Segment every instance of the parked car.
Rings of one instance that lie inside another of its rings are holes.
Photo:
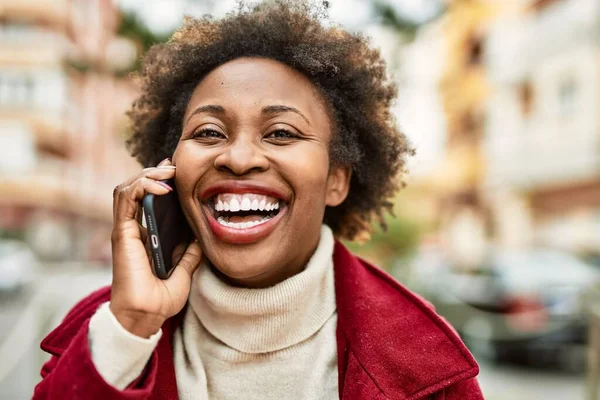
[[[584,297],[591,288],[600,284],[600,271],[570,254],[552,249],[538,248],[525,251],[493,251],[485,264],[474,268],[464,268],[451,264],[441,252],[432,251],[420,255],[415,259],[408,285],[432,302],[438,311],[457,329],[474,353],[490,357],[498,361],[511,361],[537,365],[560,365],[573,370],[583,369],[585,362],[585,348],[588,324],[584,308]]]
[[[33,280],[35,270],[38,262],[36,257],[33,252],[25,242],[16,240],[0,240],[0,293],[10,293],[18,290],[28,283]]]

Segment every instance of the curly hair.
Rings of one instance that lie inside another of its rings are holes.
[[[403,184],[401,175],[405,172],[406,156],[414,152],[407,139],[398,129],[390,108],[397,94],[396,86],[386,73],[386,65],[378,50],[370,46],[368,37],[346,31],[329,22],[327,14],[328,2],[324,1],[322,6],[295,0],[266,0],[258,5],[248,6],[241,3],[235,11],[216,21],[209,15],[198,19],[187,18],[184,24],[166,43],[153,46],[146,54],[139,75],[141,93],[128,113],[132,123],[132,135],[127,142],[128,148],[143,166],[152,166],[173,154],[181,134],[183,115],[195,87],[210,71],[231,60],[243,57],[257,57],[278,60],[306,76],[318,90],[327,104],[333,130],[329,151],[332,164],[351,166],[353,172],[348,197],[340,206],[325,209],[324,222],[330,226],[337,236],[350,240],[369,233],[372,220],[376,219],[385,229],[384,214],[392,211],[392,197]]]

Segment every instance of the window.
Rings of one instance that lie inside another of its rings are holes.
[[[477,35],[473,34],[467,39],[467,60],[468,64],[473,65],[478,65],[482,63],[483,59],[484,46],[483,45],[483,38]]]
[[[525,118],[529,117],[531,113],[533,108],[534,98],[534,92],[533,87],[530,81],[524,81],[519,85],[518,89],[518,93],[521,111],[523,117]]]
[[[559,107],[559,111],[560,115],[565,116],[570,116],[574,114],[577,104],[577,95],[578,89],[576,81],[572,78],[566,78],[561,81],[559,85],[558,93]]]
[[[24,106],[28,106],[32,104],[34,95],[34,84],[33,79],[29,76],[5,75],[0,77],[0,105],[5,106],[16,106],[20,107]]]
[[[0,38],[7,41],[11,43],[17,43],[25,41],[29,41],[37,39],[42,31],[38,27],[25,23],[12,22],[8,23],[4,22],[5,23],[0,22]]]
[[[531,6],[533,10],[539,12],[541,11],[552,4],[556,3],[560,0],[535,0],[532,4]]]
[[[460,116],[459,123],[461,133],[463,138],[474,141],[478,140],[481,136],[483,132],[483,115],[480,110],[475,109],[471,109],[467,110]]]

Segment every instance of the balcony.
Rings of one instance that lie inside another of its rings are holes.
[[[487,41],[485,62],[491,81],[518,81],[527,76],[532,68],[547,58],[568,51],[575,43],[588,42],[597,43],[600,32],[600,3],[596,0],[562,0],[555,3],[538,12],[528,13],[519,18],[508,18],[499,20],[490,27]]]
[[[0,66],[6,67],[11,66],[23,68],[42,65],[51,66],[60,66],[67,54],[69,47],[69,43],[65,34],[51,29],[47,27],[18,22],[9,22],[0,24]]]
[[[40,168],[29,173],[16,175],[0,175],[0,202],[6,204],[15,204],[37,208],[45,208],[64,212],[69,214],[86,217],[92,220],[107,222],[112,221],[112,209],[111,188],[93,188],[87,187],[78,180],[50,173]]]
[[[51,26],[65,26],[68,18],[69,6],[69,0],[3,0],[0,4],[0,19],[9,20],[13,19],[39,22]]]
[[[487,163],[486,184],[493,187],[500,186],[511,186],[526,190],[537,188],[593,179],[597,179],[600,174],[600,135],[594,135],[591,131],[589,135],[571,136],[558,141],[556,137],[544,140],[538,136],[523,137],[518,140],[510,138],[502,143],[498,143],[492,148],[487,148]]]
[[[68,106],[67,87],[68,80],[62,71],[55,69],[24,69],[0,68],[0,121],[9,121],[16,122],[27,127],[28,131],[33,135],[39,147],[53,153],[67,155],[69,146],[67,130],[68,124],[66,111]]]

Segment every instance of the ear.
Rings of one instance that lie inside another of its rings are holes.
[[[346,198],[349,192],[351,175],[353,174],[350,166],[338,165],[331,167],[329,173],[327,181],[327,188],[325,202],[326,206],[334,207],[340,205]]]

